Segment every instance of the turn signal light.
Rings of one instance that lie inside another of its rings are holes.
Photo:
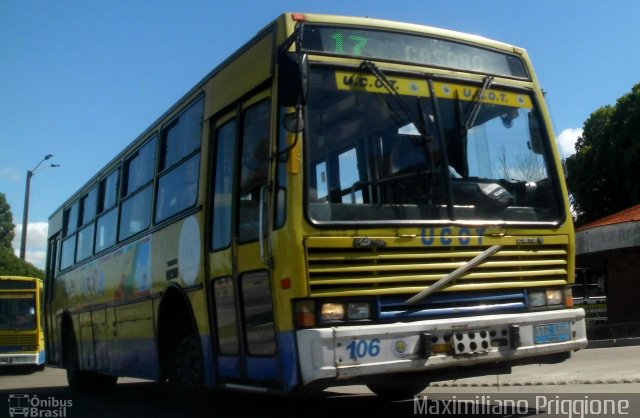
[[[296,325],[299,327],[312,327],[316,325],[315,301],[308,299],[296,301],[295,305],[295,309]]]

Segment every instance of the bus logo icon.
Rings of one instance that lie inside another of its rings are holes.
[[[37,394],[32,395],[24,394],[10,394],[8,398],[9,408],[9,415],[11,418],[16,417],[60,417],[62,418],[67,416],[67,409],[73,406],[73,400],[62,400],[52,396],[40,399]]]
[[[30,397],[26,394],[10,394],[8,399],[9,407],[9,413],[10,417],[14,417],[19,416],[28,417],[29,413]]]

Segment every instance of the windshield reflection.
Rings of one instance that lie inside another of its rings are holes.
[[[419,222],[457,220],[464,221],[477,220],[532,223],[560,221],[563,215],[559,191],[554,175],[548,141],[540,126],[532,98],[524,92],[470,84],[440,82],[383,74],[397,94],[384,87],[380,75],[364,72],[349,72],[315,68],[311,75],[311,87],[307,109],[306,178],[309,218],[316,222]]]
[[[35,306],[35,295],[16,296],[4,295],[6,297],[0,298],[0,330],[26,330],[35,329],[36,325]]]

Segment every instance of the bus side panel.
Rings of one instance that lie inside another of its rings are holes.
[[[278,345],[280,355],[282,371],[282,381],[284,393],[290,392],[300,384],[296,339],[295,333],[294,331],[278,332]]]
[[[94,370],[96,366],[95,362],[95,358],[93,328],[91,320],[91,312],[82,312],[76,316],[79,329],[76,340],[78,345],[79,361],[82,369]]]
[[[92,312],[93,334],[94,340],[95,362],[95,366],[97,370],[108,373],[111,371],[110,368],[108,343],[110,338],[110,331],[107,320],[107,308],[103,309],[99,309]]]
[[[157,346],[155,342],[153,304],[152,300],[146,300],[125,305],[117,306],[115,310],[116,322],[116,328],[115,333],[117,337],[118,375],[137,377],[155,380],[159,378]]]
[[[113,375],[124,375],[154,379],[159,376],[157,345],[155,341],[155,319],[150,277],[151,236],[149,235],[64,274],[57,279],[55,286],[55,309],[58,314],[57,327],[60,331],[56,331],[54,326],[53,333],[62,331],[61,325],[62,317],[60,313],[63,309],[73,312],[73,329],[77,345],[81,369],[101,372]],[[60,335],[62,342],[66,336]],[[57,359],[60,365],[62,359]]]

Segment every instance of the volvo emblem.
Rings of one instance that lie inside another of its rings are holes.
[[[361,238],[354,238],[353,243],[353,248],[377,248],[386,247],[387,244],[386,241],[379,239],[375,239],[363,237]]]

